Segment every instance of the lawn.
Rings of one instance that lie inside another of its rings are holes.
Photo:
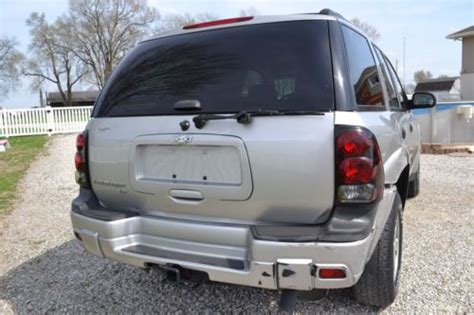
[[[0,152],[0,215],[4,214],[8,210],[15,198],[17,192],[16,189],[19,181],[27,169],[31,162],[43,148],[47,140],[48,136],[26,136],[22,137],[13,137],[8,139],[12,148],[5,152]]]

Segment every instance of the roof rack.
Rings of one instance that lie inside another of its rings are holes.
[[[346,21],[349,21],[346,18],[339,13],[327,8],[320,10],[319,14],[332,16],[338,18],[342,19]]]

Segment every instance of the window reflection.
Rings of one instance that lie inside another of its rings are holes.
[[[357,104],[364,105],[383,106],[384,102],[382,88],[373,56],[369,47],[367,40],[362,36],[348,27],[343,26],[343,31],[351,75],[351,81],[354,87]]]
[[[377,59],[378,61],[382,70],[382,75],[384,79],[388,97],[389,99],[389,103],[390,107],[397,108],[399,107],[399,104],[396,92],[392,82],[393,82],[391,77],[387,70],[387,66],[385,62],[382,54],[380,50],[376,47],[375,48]]]
[[[187,112],[173,110],[173,105],[180,100],[191,99],[199,100],[202,107],[199,113],[225,113],[256,109],[331,110],[333,105],[333,96],[332,75],[327,21],[294,21],[296,22],[274,23],[221,29],[167,37],[142,43],[123,61],[112,75],[98,101],[99,116],[112,116],[182,114]]]

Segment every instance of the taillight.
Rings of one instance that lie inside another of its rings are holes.
[[[77,171],[84,172],[86,167],[85,164],[85,159],[82,153],[78,152],[76,152],[75,157],[75,166]]]
[[[363,157],[350,157],[343,160],[339,166],[339,176],[344,184],[365,184],[370,183],[375,176],[375,170],[373,166],[373,162],[371,159]]]
[[[78,135],[76,139],[76,151],[74,159],[76,171],[76,181],[81,187],[86,188],[90,188],[90,184],[88,175],[87,154],[86,149],[87,151],[87,133],[85,132]]]
[[[361,156],[366,152],[369,147],[373,145],[370,134],[363,130],[348,130],[338,136],[336,142],[338,150],[346,156]]]
[[[85,148],[86,140],[86,136],[82,133],[78,135],[76,139],[76,147],[77,151],[81,151]]]
[[[384,174],[382,160],[379,147],[374,135],[368,129],[361,127],[337,125],[336,127],[335,142],[336,152],[335,156],[336,160],[336,198],[338,203],[369,203],[378,200],[383,197],[384,183]]]

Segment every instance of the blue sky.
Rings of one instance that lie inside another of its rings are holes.
[[[253,7],[264,15],[315,12],[327,7],[339,12],[347,18],[356,17],[376,27],[382,36],[378,43],[395,65],[398,60],[398,72],[403,81],[403,37],[406,37],[406,62],[405,73],[406,83],[412,82],[413,72],[420,69],[429,70],[436,76],[441,74],[458,75],[461,67],[461,42],[445,39],[448,34],[474,24],[474,0],[410,0],[395,1],[383,0],[336,0],[328,1],[306,0],[198,0],[149,0],[149,4],[157,8],[162,14],[171,13],[188,13],[210,12],[222,18],[236,16],[241,9]],[[67,10],[68,0],[0,0],[0,34],[16,38],[23,52],[27,52],[27,47],[30,39],[25,22],[32,11],[44,12],[48,20],[52,21]],[[21,87],[6,99],[0,99],[0,106],[11,108],[31,107],[39,104],[38,91],[30,91],[28,80],[24,79]],[[55,91],[51,86],[46,90]]]

